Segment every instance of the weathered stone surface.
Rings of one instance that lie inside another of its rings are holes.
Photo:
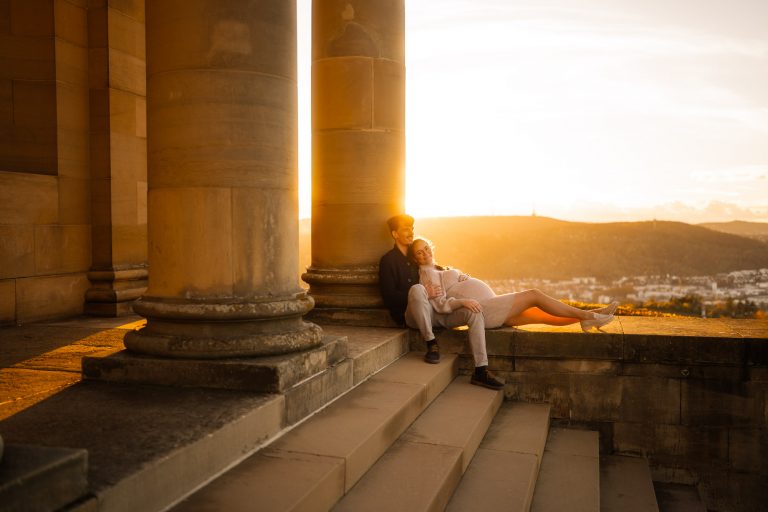
[[[615,378],[609,375],[581,374],[541,374],[522,372],[508,374],[505,392],[510,399],[537,402],[546,402],[552,404],[552,417],[586,421],[598,419],[612,421],[618,420],[622,393],[621,386],[615,385]]]
[[[530,510],[539,464],[538,458],[534,454],[493,450],[480,447],[453,495],[446,509],[449,512],[463,512],[469,510],[506,510],[521,512]]]
[[[87,271],[91,264],[90,243],[90,225],[85,224],[81,225],[53,225],[35,226],[35,268],[37,274],[57,274]]]
[[[646,459],[620,456],[607,456],[600,459],[600,510],[608,512],[658,512],[659,510],[650,471]]]
[[[627,376],[642,377],[654,377],[687,380],[714,379],[715,380],[742,380],[745,374],[745,370],[743,366],[715,365],[703,363],[699,364],[645,363],[622,363],[622,374]]]
[[[41,402],[68,387],[78,382],[80,378],[78,374],[64,371],[37,371],[25,369],[9,368],[3,368],[0,372],[0,421],[10,417]]]
[[[53,318],[70,317],[79,315],[83,312],[84,296],[88,286],[88,282],[85,272],[61,275],[23,278],[16,279],[16,308],[17,322],[26,323]]]
[[[539,403],[548,403],[552,408],[551,416],[559,418],[570,418],[570,376],[566,374],[541,375],[518,372],[504,374],[506,379],[505,394],[507,399],[519,401]]]
[[[731,466],[738,471],[767,474],[768,468],[765,461],[768,456],[768,430],[764,429],[752,429],[730,428],[728,440],[729,448],[729,459]]]
[[[62,224],[70,224],[89,225],[91,221],[91,185],[90,180],[69,178],[59,178],[59,218]],[[89,233],[88,240],[90,247],[90,235]]]
[[[256,358],[200,359],[178,359],[148,356],[124,351],[105,358],[87,357],[83,358],[83,375],[86,379],[120,382],[148,383],[162,385],[200,387],[219,389],[252,390],[264,392],[284,392],[296,384],[323,371],[346,356],[345,338],[325,338],[321,347],[285,355]]]
[[[173,512],[194,512],[224,510],[242,512],[253,510],[254,504],[265,510],[329,510],[344,495],[344,460],[339,458],[278,451],[268,448],[247,459],[174,507]]]
[[[10,444],[5,447],[5,451],[0,470],[0,501],[5,511],[50,510],[58,510],[84,495],[88,487],[87,475],[88,455],[85,450],[18,444]]]
[[[741,512],[763,512],[768,501],[768,488],[765,484],[766,480],[766,474],[744,473],[721,470],[712,470],[706,472],[702,472],[701,477],[703,481],[699,483],[698,488],[708,510],[737,510]]]
[[[598,441],[596,432],[559,429],[550,429],[550,435],[541,465],[531,509],[534,512],[562,510],[580,511],[584,512],[598,510],[600,506],[599,461]],[[570,492],[562,492],[566,488]]]
[[[356,511],[364,509],[374,511],[399,510],[444,510],[461,477],[461,449],[451,446],[414,443],[398,440],[356,486],[337,504],[336,511]],[[393,489],[399,490],[393,493]]]
[[[424,404],[428,404],[437,397],[448,384],[452,381],[456,374],[457,362],[456,356],[447,355],[443,356],[439,364],[428,364],[424,362],[422,354],[410,353],[399,359],[397,365],[391,365],[372,377],[370,381],[379,382],[395,382],[420,385],[423,389],[422,399]]]
[[[297,452],[345,459],[345,491],[349,490],[399,435],[403,432],[425,407],[423,385],[399,383],[371,381],[349,392],[342,400],[335,402],[312,418],[311,422],[304,423],[277,440],[270,448],[284,452]]]
[[[681,420],[680,390],[681,382],[676,379],[625,377],[619,380],[621,387],[621,402],[619,406],[619,420],[623,422],[631,422],[661,424],[679,424]]]
[[[694,380],[688,380],[681,383],[681,420],[684,425],[699,425],[718,426],[722,425],[743,426],[760,424],[761,410],[762,403],[750,391],[750,387],[742,381]]]
[[[102,510],[126,511],[163,509],[278,432],[283,424],[284,398],[279,396],[216,390],[170,388],[84,382],[67,389],[3,421],[0,425],[6,443],[26,443],[74,447],[88,450],[89,460],[88,479],[91,491],[98,497]],[[114,411],[127,411],[119,415]]]
[[[303,316],[306,320],[320,324],[329,325],[353,325],[369,327],[400,327],[394,322],[387,309],[351,308],[332,308],[314,307],[311,311]]]
[[[516,330],[514,334],[514,357],[541,357],[583,359],[598,359],[619,360],[622,356],[622,333],[578,333],[565,331],[543,332],[520,330]]]
[[[326,335],[344,336],[351,340],[348,346],[348,357],[353,360],[353,381],[356,386],[365,379],[408,352],[407,331],[381,328],[338,326],[323,325],[323,330]]]
[[[292,425],[316,411],[340,395],[351,389],[353,385],[353,361],[347,359],[325,369],[317,374],[285,391],[285,417],[286,425]]]
[[[57,181],[56,177],[9,172],[0,172],[0,218],[4,219],[3,224],[25,225],[38,224],[55,224],[58,220],[58,194]]]
[[[424,413],[417,419],[401,437],[402,441],[413,443],[422,443],[457,447],[462,450],[461,463],[461,473],[465,471],[501,404],[503,397],[502,393],[472,385],[463,379],[457,379],[452,382]]]
[[[695,487],[691,485],[664,483],[654,482],[654,487],[660,510],[666,511],[691,512],[708,512],[701,500],[699,494]]]
[[[490,450],[530,454],[536,457],[536,467],[540,464],[549,432],[549,421],[550,405],[542,403],[538,404],[519,402],[505,402],[492,422],[480,446]]]
[[[653,425],[645,423],[624,423],[618,422],[613,424],[613,430],[611,452],[633,456],[646,457],[648,452],[654,451],[656,444],[655,437],[656,431]]]
[[[3,244],[0,247],[0,259],[4,264],[0,269],[0,278],[15,278],[21,276],[33,275],[35,271],[34,258],[35,251],[34,226],[12,225],[0,225],[0,236],[3,240]],[[13,287],[14,293],[13,301],[15,304],[15,283]]]
[[[729,451],[728,429],[712,427],[659,426],[656,430],[660,448],[654,457],[656,461],[666,466],[697,467],[725,467],[728,462]]]
[[[514,369],[519,372],[544,373],[548,374],[553,373],[577,373],[596,374],[617,375],[622,371],[622,366],[619,362],[601,360],[579,359],[567,359],[563,360],[557,359],[514,358]]]
[[[400,1],[384,4],[373,0],[357,1],[351,10],[346,2],[333,2],[326,4],[313,15],[312,46],[312,59],[317,60],[329,57],[356,56],[365,56],[403,62],[405,58],[404,21],[404,3]]]

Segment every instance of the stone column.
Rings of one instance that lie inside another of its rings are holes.
[[[320,345],[321,331],[316,325],[303,322],[300,317],[311,309],[313,302],[300,288],[296,271],[298,254],[296,2],[283,0],[154,0],[146,4],[147,76],[149,280],[147,292],[133,308],[148,319],[147,326],[124,337],[128,350],[178,358],[214,358],[285,353]]]
[[[145,1],[128,0],[115,4],[91,0],[88,13],[90,95],[90,152],[92,215],[92,266],[88,275],[91,285],[86,294],[85,312],[92,315],[115,316],[133,314],[132,304],[147,290],[147,179],[146,138]]]
[[[310,286],[310,293],[319,308],[377,308],[382,306],[378,285],[378,260],[393,244],[385,223],[387,218],[404,210],[405,175],[404,170],[405,144],[404,116],[405,92],[404,36],[404,0],[314,0],[313,5],[312,88],[312,162],[313,167],[312,212],[312,265],[302,277]]]

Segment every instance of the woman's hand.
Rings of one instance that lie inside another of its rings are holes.
[[[482,307],[478,301],[473,299],[461,299],[462,306],[476,313],[480,313],[482,311]]]
[[[459,275],[458,280],[460,282],[464,281],[469,279],[471,277],[467,274],[463,274],[463,273]]]
[[[440,285],[431,283],[426,283],[423,285],[427,291],[428,299],[434,299],[442,295],[443,293],[442,287]]]

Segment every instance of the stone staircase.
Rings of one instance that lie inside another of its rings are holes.
[[[457,376],[457,355],[444,356],[440,365],[424,365],[420,353],[411,352],[369,379],[363,384],[173,507],[173,512],[243,511],[257,509],[268,511],[453,511],[494,510],[546,512],[566,510],[580,512],[617,511],[642,512],[658,511],[649,469],[644,459],[612,456],[600,460],[598,432],[549,427],[549,405],[504,402],[502,393],[470,385],[467,376]]]
[[[424,364],[421,352],[407,352],[407,333],[398,330],[326,326],[326,335],[347,339],[346,372],[355,386],[307,418],[286,427],[285,416],[299,417],[304,411],[287,412],[284,396],[83,381],[0,423],[10,445],[21,442],[88,449],[88,495],[64,510],[68,512],[138,510],[209,511],[265,510],[272,511],[334,510],[461,511],[486,510],[675,512],[703,510],[693,488],[657,484],[656,494],[645,459],[615,456],[600,457],[598,432],[550,426],[550,405],[505,401],[502,393],[471,385],[468,376],[459,374],[459,354],[445,354],[439,365]],[[54,416],[56,423],[44,422]]]

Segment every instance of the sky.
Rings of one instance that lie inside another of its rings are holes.
[[[540,215],[567,220],[597,222],[656,219],[690,222],[768,221],[768,0],[406,0],[406,211],[418,217],[470,215]],[[300,217],[310,216],[311,159],[310,134],[310,0],[298,0],[299,42]]]

